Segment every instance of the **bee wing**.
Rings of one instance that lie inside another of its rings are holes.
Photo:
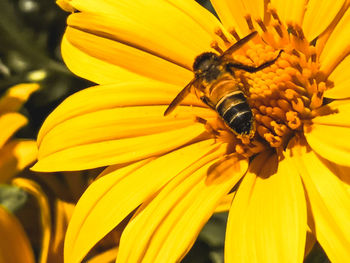
[[[254,37],[256,36],[257,32],[256,30],[245,37],[241,39],[234,44],[225,51],[221,56],[221,58],[225,58],[223,57],[230,55],[234,52],[240,48]]]
[[[180,102],[191,92],[191,88],[194,83],[195,83],[196,79],[197,78],[194,78],[181,90],[170,104],[164,113],[164,117],[165,116],[171,113]]]

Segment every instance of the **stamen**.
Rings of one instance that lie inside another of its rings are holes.
[[[299,63],[297,63],[293,65],[301,74],[303,71],[303,69]]]
[[[271,124],[275,133],[279,136],[281,136],[281,137],[285,135],[289,130],[287,126],[286,125],[277,123],[276,121],[272,121]]]
[[[270,3],[268,7],[268,11],[276,21],[278,21],[279,24],[282,24],[280,19],[275,8],[272,7]]]
[[[275,23],[274,28],[278,34],[280,38],[283,38],[283,34],[282,29],[280,25],[281,24],[276,24]]]
[[[263,136],[267,133],[270,133],[270,131],[264,126],[260,125],[257,127],[257,131],[259,135],[263,138],[265,137]]]
[[[300,54],[298,50],[294,49],[293,48],[292,53],[293,55],[298,57],[299,58],[300,58]]]
[[[297,34],[299,38],[299,39],[304,40],[305,38],[305,36],[302,29],[299,25],[295,25],[294,27],[295,27]]]
[[[269,142],[272,147],[276,147],[276,148],[281,146],[282,144],[282,139],[278,136],[274,136],[274,135],[270,133],[268,133],[264,134],[264,136],[265,140]]]
[[[263,32],[267,32],[267,29],[265,25],[261,19],[259,18],[257,19],[256,20],[256,21],[262,30]]]
[[[211,46],[210,44],[211,48],[215,49],[219,54],[223,54],[224,52],[219,46],[217,41],[214,40],[211,44]]]
[[[234,28],[233,28],[229,30],[229,33],[237,40],[235,41],[239,41],[241,39],[238,34]]]
[[[297,33],[293,26],[292,25],[288,25],[288,29],[287,29],[289,33],[290,33],[294,36],[297,37]]]
[[[284,95],[286,99],[291,100],[295,99],[298,95],[298,93],[292,89],[287,89],[284,91]]]
[[[271,124],[271,123],[273,120],[272,118],[266,115],[262,115],[264,116],[261,116],[260,121],[265,127],[269,128],[273,128]]]
[[[272,111],[271,115],[276,118],[281,120],[285,120],[285,116],[284,112],[281,108],[277,107],[273,107],[272,110]]]
[[[249,29],[252,31],[254,30],[254,28],[252,20],[250,15],[246,15],[245,18],[246,21]]]
[[[291,106],[288,101],[287,101],[283,99],[279,99],[278,101],[277,99],[277,103],[280,108],[284,111],[286,112],[287,111],[291,110]]]
[[[286,117],[288,122],[288,126],[292,129],[294,130],[300,127],[301,123],[300,119],[298,118],[298,114],[296,112],[292,111],[288,111],[287,113],[286,111]]]
[[[302,75],[303,78],[306,79],[310,80],[311,76],[312,76],[312,72],[311,69],[307,68],[303,68]]]
[[[247,157],[257,153],[267,147],[285,147],[290,139],[301,132],[304,124],[309,124],[312,118],[318,114],[317,110],[323,103],[323,95],[325,90],[332,87],[332,83],[319,73],[318,54],[316,48],[308,42],[301,27],[293,23],[286,25],[282,23],[275,9],[269,3],[267,12],[271,13],[272,19],[266,25],[261,18],[254,20],[261,29],[262,35],[249,45],[246,45],[235,52],[233,58],[249,68],[258,67],[262,65],[269,65],[253,73],[243,70],[236,70],[234,76],[235,84],[245,95],[254,117],[255,134],[253,138],[242,135],[237,135],[227,131],[232,137],[226,136],[225,141],[231,141],[230,150]],[[225,35],[221,29],[217,29],[215,33],[221,39],[212,43],[211,47],[222,55],[223,51],[218,44],[231,46],[230,42],[231,36]],[[249,30],[255,30],[251,16],[246,14],[245,19]],[[230,33],[237,41],[241,39],[235,30],[231,28]],[[224,132],[220,131],[220,135],[215,134],[215,138],[223,138]],[[212,133],[216,133],[208,128],[206,129]],[[216,89],[222,86],[215,85]]]
[[[317,54],[316,53],[312,53],[311,56],[311,58],[312,62],[316,62],[317,58]]]
[[[292,100],[292,108],[299,113],[304,113],[304,104],[301,98],[295,98],[295,100]]]
[[[299,52],[300,52],[307,58],[311,57],[310,56],[310,45],[307,41],[303,32],[300,26],[296,24],[294,25],[289,25],[289,27],[288,29],[291,34],[291,42]]]
[[[266,114],[267,113],[266,110],[267,107],[265,105],[261,105],[258,107],[259,111],[263,114]],[[257,113],[254,114],[257,115]]]
[[[289,81],[287,81],[286,84],[289,88],[291,88],[299,94],[306,94],[306,91],[304,87],[300,86],[293,82]]]
[[[227,46],[228,44],[230,45],[231,43],[228,39],[223,32],[221,28],[217,28],[215,31],[215,34],[219,36],[224,42]]]
[[[317,92],[313,93],[311,100],[310,107],[312,109],[313,109],[317,108],[321,106],[323,101],[323,94],[326,89],[326,86],[324,82],[321,82],[317,87]]]

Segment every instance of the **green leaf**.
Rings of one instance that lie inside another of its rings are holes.
[[[26,192],[19,188],[14,186],[6,185],[0,185],[0,205],[4,206],[7,210],[13,213],[21,208],[26,202],[28,198],[28,196]]]

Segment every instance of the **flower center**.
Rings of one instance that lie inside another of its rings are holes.
[[[319,71],[319,63],[315,47],[305,38],[301,28],[295,25],[286,26],[282,24],[275,10],[270,9],[271,20],[267,25],[260,20],[255,21],[259,28],[255,28],[250,16],[246,16],[247,24],[252,31],[261,31],[260,35],[239,50],[233,55],[233,59],[247,65],[256,67],[277,57],[279,50],[284,51],[274,64],[254,73],[249,73],[239,69],[235,75],[239,80],[240,88],[245,94],[254,116],[256,131],[253,139],[248,139],[241,136],[236,136],[239,140],[235,141],[235,151],[241,154],[249,156],[266,147],[285,147],[290,139],[297,133],[302,131],[304,122],[315,117],[314,110],[322,105],[324,91],[328,88],[326,83]],[[217,35],[227,44],[227,37],[223,37],[222,31],[218,30]],[[214,42],[213,47],[221,53],[218,42]],[[239,37],[235,31],[231,30],[232,35],[238,41]]]

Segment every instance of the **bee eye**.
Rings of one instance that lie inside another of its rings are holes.
[[[196,73],[200,72],[204,72],[208,70],[213,64],[215,62],[218,60],[218,55],[217,55],[214,53],[210,52],[206,52],[196,57],[195,61],[193,65],[193,71]]]

